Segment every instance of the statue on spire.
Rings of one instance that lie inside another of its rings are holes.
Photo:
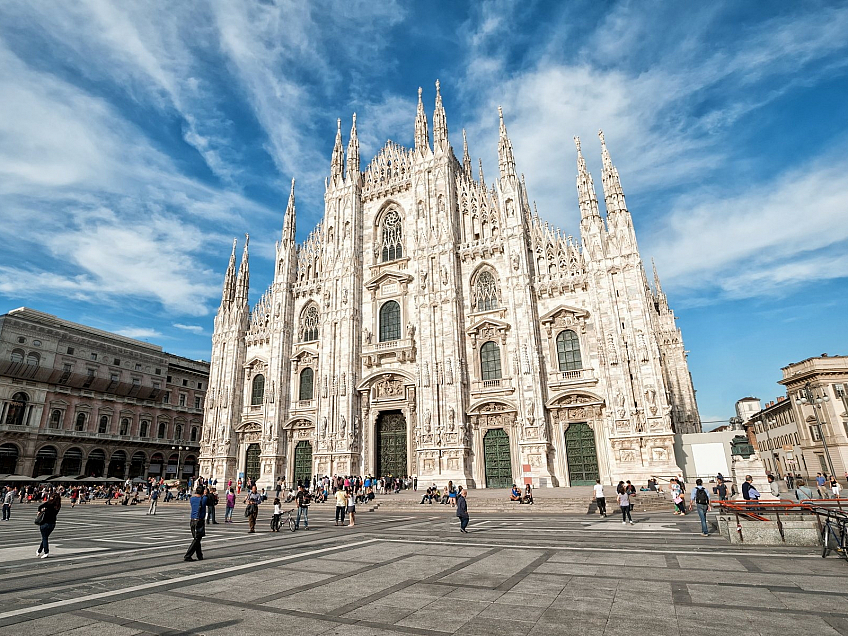
[[[469,153],[467,140],[465,128],[462,129],[463,139],[463,169],[467,177],[471,179],[471,169],[472,171],[471,161]]]
[[[617,170],[613,164],[605,142],[603,131],[598,132],[601,144],[603,169],[602,174],[602,182],[607,212],[608,215],[627,211],[624,195]]]
[[[512,146],[507,133],[504,121],[502,107],[498,106],[499,118],[499,141],[498,150],[500,174],[501,179],[516,177],[515,167],[515,163]]]
[[[341,123],[341,119],[337,119],[337,133],[331,161],[331,170],[330,181],[335,184],[336,184],[343,180],[344,162],[344,153],[342,144]]]
[[[580,138],[575,135],[574,140],[577,151],[577,164],[578,168],[577,183],[578,197],[581,214],[582,219],[596,218],[600,219],[597,197],[595,192],[593,180],[586,166],[585,160],[582,154]]]
[[[356,113],[353,113],[352,120],[352,124],[347,154],[347,177],[350,182],[354,183],[358,182],[360,175],[360,166],[359,145],[356,127]]]
[[[236,256],[237,239],[233,238],[232,250],[225,276],[222,293],[222,300],[221,305],[232,302],[235,296]]]
[[[282,243],[285,244],[287,243],[294,244],[295,240],[296,228],[295,193],[295,179],[292,177],[290,194],[284,218],[284,222],[282,234]]]
[[[249,279],[249,253],[248,249],[249,241],[249,234],[245,234],[245,242],[242,257],[237,276],[236,285],[235,298],[236,302],[248,303]]]
[[[423,156],[429,149],[429,137],[427,120],[423,105],[422,96],[422,87],[418,88],[418,104],[415,125],[414,143],[416,151]]]
[[[440,92],[440,83],[438,78],[435,83],[436,89],[436,97],[435,108],[433,118],[434,146],[434,150],[448,151],[448,132],[445,113]]]

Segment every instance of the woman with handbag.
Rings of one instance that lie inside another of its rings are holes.
[[[59,493],[55,493],[38,507],[38,512],[35,522],[39,527],[42,539],[36,555],[43,559],[49,557],[49,546],[48,539],[55,527],[58,513],[61,507],[61,499]]]

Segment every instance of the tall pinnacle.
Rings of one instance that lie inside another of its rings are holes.
[[[603,132],[599,130],[599,137],[601,142],[603,167],[602,174],[602,182],[607,212],[608,215],[627,210],[624,195],[617,170],[613,164],[609,153],[605,143]]]
[[[595,218],[600,218],[598,203],[593,181],[591,176],[587,169],[585,160],[582,154],[580,141],[579,137],[574,137],[575,144],[577,149],[577,164],[578,168],[577,183],[578,197],[581,214],[582,219]]]
[[[485,186],[484,175],[483,169],[482,158],[478,158],[479,170],[479,183],[484,186]]]
[[[446,152],[448,145],[448,133],[445,110],[444,109],[440,92],[440,83],[437,79],[435,83],[436,89],[436,95],[435,108],[433,118],[433,126],[434,150],[438,149]]]
[[[282,235],[282,245],[288,243],[293,245],[295,241],[296,227],[295,192],[295,179],[292,178],[290,195],[285,213]]]
[[[467,140],[466,133],[464,127],[462,131],[463,137],[463,169],[467,177],[471,178],[471,169],[472,171],[471,161],[469,153]]]
[[[236,283],[235,298],[235,302],[247,303],[248,299],[249,283],[249,254],[248,250],[249,238],[249,234],[246,234],[242,257],[238,272]]]
[[[347,153],[347,177],[350,182],[356,183],[360,176],[360,166],[359,145],[356,127],[356,113],[353,113],[351,131]]]
[[[499,144],[498,149],[500,176],[502,179],[509,177],[515,178],[515,164],[512,146],[507,134],[502,109],[499,105],[498,109],[500,122]]]
[[[342,143],[341,124],[341,120],[337,119],[337,133],[331,161],[331,173],[330,177],[332,182],[340,181],[343,177],[344,161],[344,155]]]
[[[653,258],[651,259],[653,271],[654,285],[656,294],[656,298],[659,311],[662,313],[669,311],[667,299],[662,289],[656,266]]]
[[[415,125],[414,143],[416,151],[423,155],[429,148],[429,136],[426,116],[422,100],[422,87],[418,88],[418,104]]]
[[[236,252],[237,240],[235,237],[233,240],[232,250],[223,285],[222,296],[222,305],[226,302],[232,302],[235,294],[235,282],[236,270],[235,266],[236,260]]]

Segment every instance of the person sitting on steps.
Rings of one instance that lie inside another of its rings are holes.
[[[512,484],[512,489],[510,495],[510,501],[516,501],[520,503],[522,502],[521,491],[517,488],[516,484]]]

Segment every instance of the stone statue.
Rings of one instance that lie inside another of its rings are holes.
[[[347,428],[347,424],[346,419],[343,414],[340,416],[339,433],[341,438],[345,437]]]
[[[431,413],[428,408],[425,412],[424,417],[425,423],[424,427],[425,433],[429,434],[431,431]]]
[[[371,344],[372,340],[372,334],[368,328],[363,328],[363,338],[366,344]]]
[[[448,430],[452,432],[455,430],[455,411],[453,407],[449,407],[448,416]]]
[[[326,417],[325,415],[322,419],[321,428],[321,435],[322,437],[326,437],[327,433],[328,422]]]

